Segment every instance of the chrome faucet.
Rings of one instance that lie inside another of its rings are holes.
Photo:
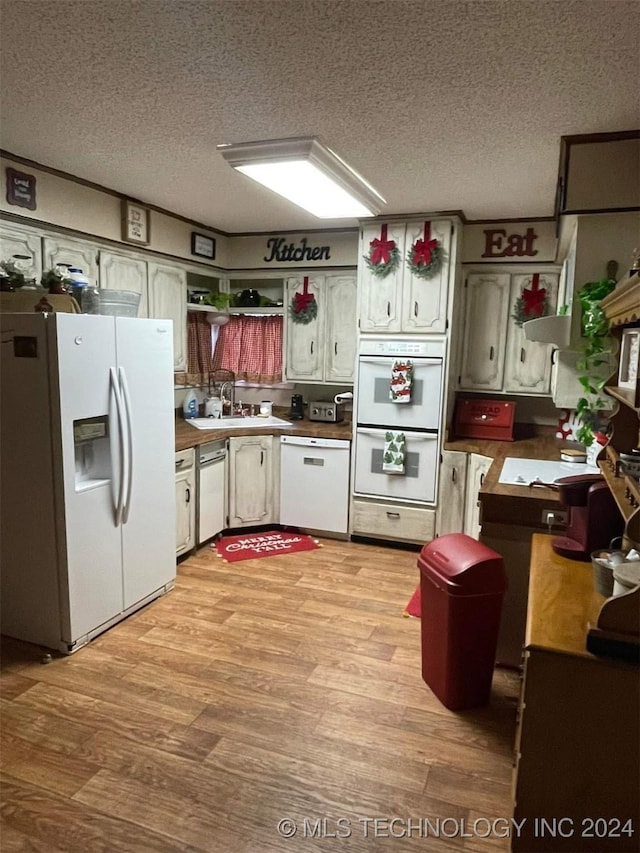
[[[224,402],[225,398],[225,391],[228,390],[230,395],[227,398],[230,404],[229,409],[229,416],[234,416],[234,385],[231,381],[226,381],[221,384],[220,389],[220,397],[222,402],[223,410],[222,416],[225,416],[224,412],[225,410]]]

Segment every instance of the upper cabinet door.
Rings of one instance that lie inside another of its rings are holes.
[[[444,333],[446,329],[448,284],[452,227],[449,221],[430,221],[428,227],[430,239],[438,240],[438,247],[442,253],[442,261],[438,270],[433,276],[426,278],[414,274],[406,264],[406,256],[403,260],[404,266],[404,277],[402,307],[402,326],[404,331],[415,331],[435,333]],[[425,239],[425,220],[408,223],[406,227],[405,257],[416,241]]]
[[[403,272],[405,265],[405,223],[391,223],[386,226],[386,241],[393,241],[399,254],[399,262],[394,270],[382,277],[374,274],[368,267],[365,259],[370,256],[373,241],[382,239],[382,227],[381,223],[364,226],[359,249],[358,268],[358,284],[360,300],[360,332],[396,332],[401,330],[401,309]]]
[[[101,251],[99,257],[100,279],[100,287],[104,288],[127,291],[133,291],[141,294],[138,317],[148,317],[147,278],[147,262],[137,257],[124,254]]]
[[[514,393],[548,394],[550,390],[551,362],[552,345],[529,341],[525,337],[523,329],[511,317],[508,331],[504,380],[504,391]],[[529,300],[535,298],[534,293],[545,290],[545,298],[537,297],[546,304],[545,313],[554,315],[556,311],[558,288],[558,275],[541,273],[538,281],[534,284],[533,273],[512,276],[510,299],[510,316],[518,300],[526,289]]]
[[[472,390],[480,389],[501,391],[502,387],[505,353],[505,333],[509,309],[510,274],[469,274],[466,284],[466,294],[464,338],[460,387]]]
[[[148,273],[149,317],[161,319],[171,319],[173,323],[174,347],[174,371],[186,370],[187,364],[187,293],[186,272],[179,268],[148,262]]]
[[[324,292],[327,312],[325,339],[325,381],[333,383],[353,383],[354,375],[357,341],[356,315],[357,293],[355,276],[336,276],[326,276]]]
[[[314,295],[317,303],[318,309],[316,318],[307,323],[296,322],[289,313],[287,320],[286,371],[287,380],[310,381],[323,380],[324,360],[324,333],[326,309],[324,290],[324,277],[309,277],[308,292]],[[290,305],[296,293],[303,293],[303,277],[287,279],[286,292],[287,305]]]
[[[22,270],[27,279],[34,279],[39,286],[42,273],[42,238],[37,234],[27,229],[23,229],[18,226],[2,223],[0,229],[0,260],[10,260],[17,256]]]
[[[99,276],[98,263],[98,248],[92,243],[62,236],[58,237],[43,237],[43,264],[46,269],[50,269],[59,264],[63,264],[81,269],[92,284],[97,285]]]

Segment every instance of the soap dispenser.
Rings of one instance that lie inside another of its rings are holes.
[[[198,398],[194,390],[190,389],[185,396],[183,403],[183,417],[187,419],[197,418],[199,407]]]

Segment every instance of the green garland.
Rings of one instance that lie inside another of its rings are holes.
[[[515,321],[516,325],[521,327],[523,323],[532,319],[537,319],[538,317],[547,316],[549,313],[549,299],[545,296],[543,306],[543,310],[541,314],[532,316],[525,313],[525,305],[523,297],[521,296],[516,299],[511,317]]]
[[[413,259],[414,246],[412,245],[407,253],[406,262],[408,267],[412,273],[418,277],[427,279],[432,277],[438,273],[442,266],[446,257],[446,253],[442,247],[438,246],[431,250],[431,262],[428,264],[416,264]]]
[[[400,259],[400,253],[396,245],[394,248],[389,251],[389,260],[386,264],[381,262],[377,264],[371,260],[371,254],[363,256],[363,257],[368,268],[373,275],[379,278],[385,277],[399,267]]]
[[[294,323],[308,324],[317,317],[318,310],[317,301],[313,297],[305,310],[297,311],[295,309],[295,296],[289,304],[289,314]]]

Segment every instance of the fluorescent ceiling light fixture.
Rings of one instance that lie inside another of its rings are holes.
[[[218,145],[218,149],[226,161],[234,168],[311,213],[320,218],[354,218],[374,216],[380,213],[385,200],[371,185],[336,154],[312,136],[268,141]]]

